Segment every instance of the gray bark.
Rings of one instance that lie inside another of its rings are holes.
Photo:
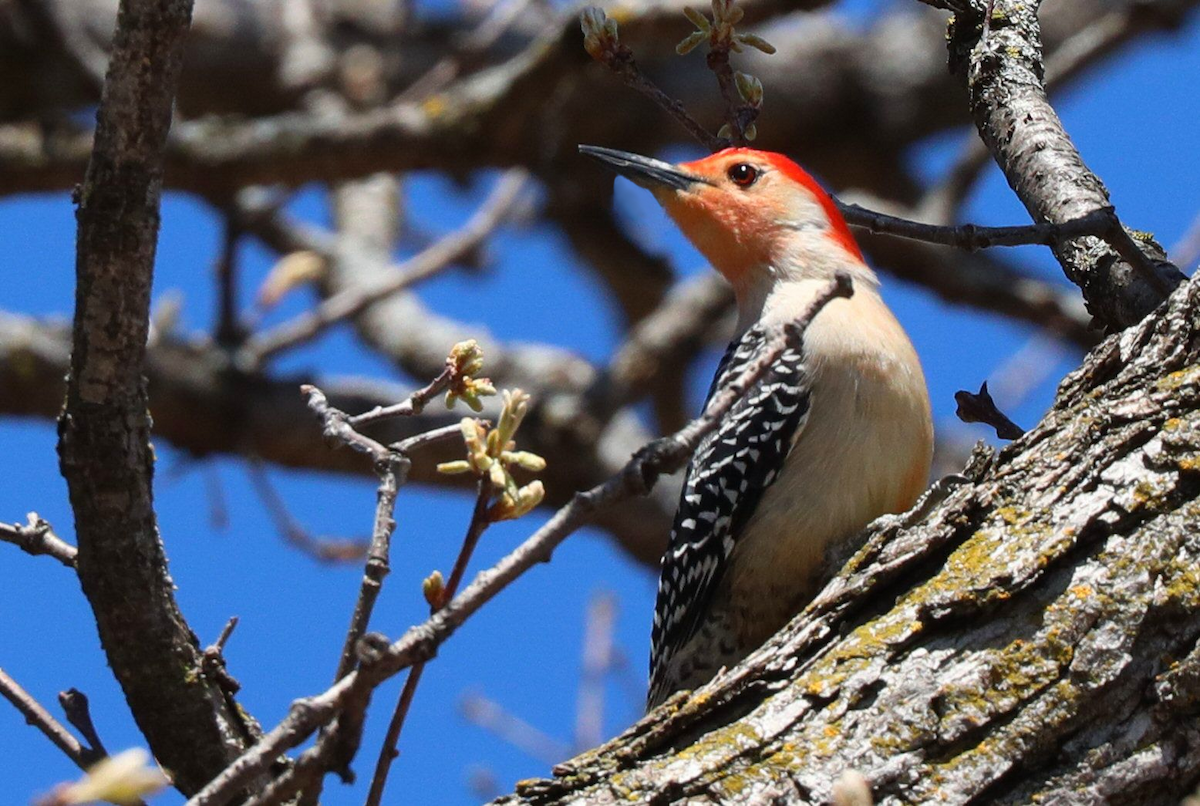
[[[162,157],[191,9],[191,0],[124,0],[97,122],[95,146],[79,196],[76,311],[65,406],[59,421],[59,455],[75,519],[78,578],[96,619],[100,642],[136,720],[159,760],[182,792],[193,791],[222,769],[248,742],[242,718],[218,683],[204,676],[200,648],[176,603],[153,508],[153,454],[144,367],[162,182]]]
[[[1150,320],[1104,342],[1062,384],[1055,405],[1041,424],[997,454],[980,449],[966,473],[971,479],[924,515],[885,518],[868,528],[857,551],[807,610],[747,661],[693,694],[679,695],[612,742],[555,768],[555,779],[523,782],[505,802],[830,802],[832,785],[847,768],[868,778],[878,803],[1177,803],[1200,779],[1200,733],[1194,716],[1200,704],[1200,501],[1200,285],[1186,284]]]

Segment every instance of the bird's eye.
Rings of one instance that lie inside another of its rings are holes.
[[[755,183],[759,176],[759,171],[752,165],[745,163],[739,163],[732,166],[728,171],[728,175],[731,181],[735,184],[742,187],[747,187]]]

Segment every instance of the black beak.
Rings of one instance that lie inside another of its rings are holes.
[[[652,190],[668,188],[678,190],[687,190],[698,183],[708,183],[705,179],[680,170],[675,166],[665,162],[631,153],[597,146],[579,145],[579,152],[590,156],[606,164],[618,173],[642,187]]]

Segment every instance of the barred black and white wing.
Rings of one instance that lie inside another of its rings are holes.
[[[756,386],[750,389],[730,410],[720,425],[701,442],[688,467],[667,551],[663,556],[653,628],[650,670],[650,702],[662,700],[666,671],[674,654],[695,634],[710,606],[728,560],[747,523],[768,487],[774,482],[806,420],[810,406],[810,390],[800,351],[787,350]],[[720,363],[707,398],[737,378],[768,342],[764,330],[756,326],[731,343]]]

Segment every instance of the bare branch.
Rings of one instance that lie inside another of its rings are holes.
[[[957,403],[956,415],[963,423],[982,423],[992,427],[1000,439],[1011,440],[1021,437],[1025,432],[998,409],[988,390],[987,382],[985,380],[976,394],[963,390],[956,392],[954,396]]]
[[[513,208],[513,202],[525,186],[526,174],[517,170],[506,173],[480,209],[461,229],[445,237],[402,264],[395,276],[376,286],[349,288],[324,300],[315,311],[301,315],[265,334],[255,334],[246,346],[243,360],[250,366],[257,366],[279,352],[296,347],[316,337],[333,325],[356,316],[374,303],[442,271],[474,250],[504,221]]]
[[[583,639],[583,656],[579,690],[577,698],[574,738],[574,747],[579,750],[597,746],[603,741],[604,693],[606,677],[613,667],[613,641],[617,609],[616,597],[610,592],[604,591],[592,596],[588,606]],[[560,756],[551,762],[557,763],[565,757]]]
[[[219,345],[228,348],[240,346],[245,337],[245,329],[239,319],[237,296],[239,278],[237,260],[237,251],[241,234],[237,220],[231,212],[224,212],[224,229],[221,247],[216,263],[215,272],[217,283],[217,306],[214,329],[214,338]]]
[[[849,276],[839,274],[824,293],[818,295],[800,318],[780,329],[768,342],[767,348],[735,381],[712,398],[702,415],[680,431],[646,445],[616,475],[587,491],[579,493],[524,542],[492,568],[479,573],[471,584],[445,607],[390,645],[370,648],[360,665],[320,695],[295,702],[284,720],[188,801],[187,806],[223,806],[254,776],[262,773],[278,755],[302,742],[317,729],[338,720],[301,759],[294,768],[275,780],[267,793],[251,803],[274,803],[296,789],[298,780],[320,768],[335,743],[357,744],[353,737],[338,739],[339,730],[358,731],[371,691],[391,675],[433,656],[438,646],[480,608],[532,566],[549,560],[553,550],[599,510],[648,492],[660,475],[679,471],[702,439],[711,432],[748,388],[757,383],[786,349],[799,348],[805,329],[830,300],[852,294]]]
[[[1057,91],[1116,49],[1149,30],[1167,30],[1179,26],[1184,10],[1182,6],[1151,2],[1147,3],[1131,3],[1109,11],[1060,44],[1046,59],[1045,82],[1047,89]],[[977,132],[972,131],[964,140],[952,165],[939,185],[926,193],[918,208],[940,221],[948,222],[954,220],[956,212],[984,169],[992,163],[991,153]]]
[[[324,394],[315,387],[305,386],[303,390],[308,397],[310,407],[321,419],[324,433],[330,438],[336,440],[370,456],[379,479],[379,485],[371,540],[358,597],[335,674],[335,681],[344,678],[354,666],[356,645],[366,631],[375,602],[382,587],[383,580],[390,571],[389,561],[391,536],[395,528],[394,514],[395,500],[400,486],[405,482],[411,462],[406,457],[355,431],[349,423],[348,415],[330,406]]]
[[[276,529],[288,544],[320,562],[340,564],[361,561],[366,555],[368,543],[362,540],[316,537],[309,533],[290,513],[285,502],[272,483],[265,469],[260,461],[253,459],[246,465],[251,484],[275,525]]]
[[[547,765],[556,764],[571,754],[571,746],[550,736],[504,708],[498,702],[481,695],[471,694],[463,697],[459,704],[459,711],[468,722],[494,735],[503,741]]]
[[[172,772],[174,784],[184,793],[194,792],[237,755],[248,739],[239,729],[240,720],[217,685],[199,673],[203,654],[176,601],[153,507],[153,455],[145,373],[151,285],[156,252],[165,149],[192,6],[191,0],[122,0],[90,160],[78,197],[77,284],[71,365],[59,428],[59,457],[74,513],[78,547],[77,572],[97,624],[101,645],[137,722],[159,761]]]
[[[426,664],[420,661],[411,668],[390,720],[377,760],[368,795],[365,801],[366,806],[380,806],[392,763],[398,755],[397,747],[402,728]],[[436,592],[436,599],[431,604],[431,611],[436,612],[450,602],[457,593],[469,562],[481,536],[491,523],[488,513],[493,490],[489,478],[485,475],[480,478],[474,507],[467,531],[451,574],[442,591]]]
[[[89,765],[109,754],[108,753],[96,729],[90,712],[89,701],[86,695],[77,689],[71,688],[59,693],[58,698],[60,706],[63,710],[68,722],[78,730],[90,747],[85,748],[86,754],[90,759]]]
[[[1117,219],[1103,184],[1086,166],[1047,99],[1044,84],[1038,2],[996,1],[989,37],[979,39],[977,11],[957,18],[951,34],[951,67],[967,79],[971,111],[982,136],[1011,185],[1034,219],[1059,224],[1103,213],[1109,218],[1104,233],[1089,233],[1103,242],[1084,237],[1057,244],[1054,251],[1068,277],[1082,289],[1091,311],[1110,327],[1123,328],[1141,319],[1184,279],[1150,239],[1143,247],[1133,241]]]
[[[31,555],[49,555],[71,569],[75,568],[77,549],[64,541],[54,533],[50,524],[32,511],[27,517],[26,525],[0,523],[0,541],[12,543]]]
[[[1122,243],[1122,249],[1137,249],[1122,228],[1111,207],[1105,207],[1059,224],[1047,223],[1000,227],[988,227],[971,224],[943,225],[922,223],[863,208],[858,205],[839,202],[839,208],[850,225],[864,229],[875,235],[887,235],[955,247],[969,251],[998,247],[1011,247],[1036,244],[1055,247],[1069,240],[1085,236],[1092,236],[1108,240],[1117,248],[1116,244]]]
[[[97,760],[90,750],[77,739],[7,673],[0,669],[0,693],[24,715],[27,723],[35,727],[69,757],[80,769],[85,769]]]

